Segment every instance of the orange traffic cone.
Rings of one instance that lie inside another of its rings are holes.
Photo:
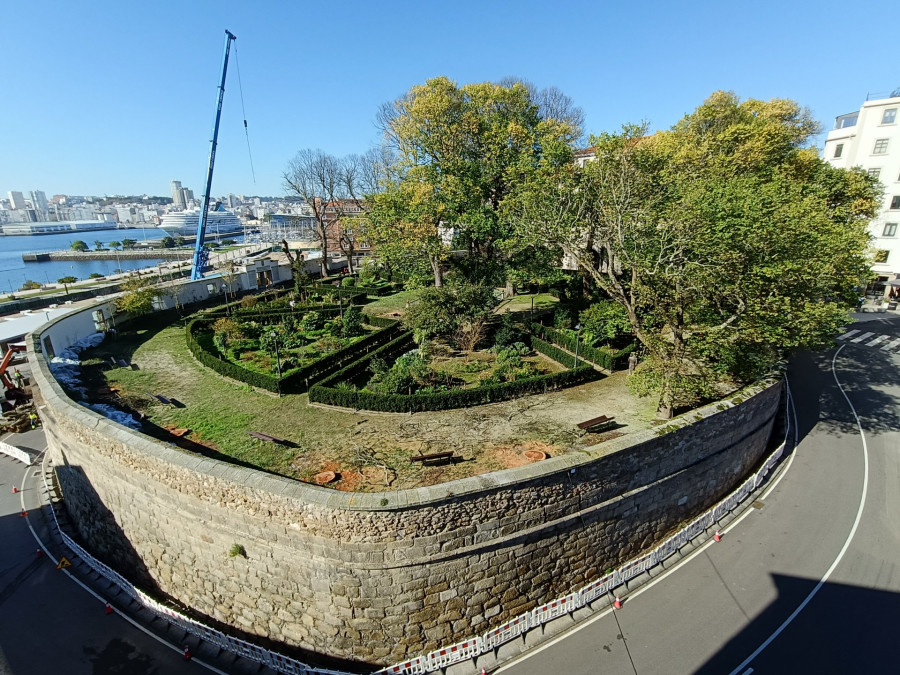
[[[622,600],[617,595],[613,604],[615,609],[621,609],[622,605]]]
[[[717,542],[721,541],[721,534],[719,530],[716,530],[716,531],[713,538]]]
[[[36,550],[36,557],[41,558],[43,555],[43,550],[39,548],[37,549]]]
[[[482,667],[480,675],[488,675],[487,671],[486,671],[485,667]]]
[[[107,615],[112,614],[114,610],[113,609],[108,601],[105,605],[105,612]]]
[[[29,514],[28,513],[27,511],[23,509],[20,514],[21,517],[25,517]]]
[[[12,489],[12,493],[15,494],[19,492],[17,487],[15,486],[13,486]]]
[[[183,659],[187,661],[192,659],[192,655],[189,646],[185,645],[183,653],[184,657],[185,658]]]

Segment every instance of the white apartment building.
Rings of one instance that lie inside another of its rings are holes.
[[[879,180],[884,188],[884,198],[879,212],[870,224],[869,229],[872,239],[873,271],[879,276],[872,290],[884,294],[892,288],[885,285],[889,281],[900,278],[900,193],[900,90],[896,90],[887,98],[867,100],[858,111],[836,117],[834,129],[827,134],[823,158],[833,166],[843,168],[860,167]]]

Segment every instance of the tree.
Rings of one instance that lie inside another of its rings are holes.
[[[714,381],[731,378],[744,382],[762,374],[787,351],[824,346],[844,320],[853,289],[866,272],[867,222],[877,206],[874,181],[861,173],[833,169],[804,145],[817,128],[809,113],[790,100],[740,101],[732,94],[718,92],[671,129],[648,137],[645,125],[625,126],[622,132],[591,138],[597,156],[583,168],[545,163],[509,204],[523,235],[543,239],[560,248],[597,287],[624,308],[632,328],[648,355],[638,372],[636,388],[659,395],[659,416],[672,417],[676,408],[709,391]]]
[[[161,295],[161,291],[152,284],[154,282],[138,277],[126,280],[122,285],[123,294],[115,302],[117,311],[125,312],[134,316],[142,315],[152,311],[154,299]]]
[[[364,214],[366,208],[364,194],[371,171],[365,170],[366,160],[356,155],[339,158],[318,150],[305,149],[298,152],[283,174],[283,184],[286,191],[301,198],[311,208],[315,221],[314,235],[323,254],[320,262],[322,278],[328,276],[327,262],[330,243],[336,242],[341,251],[347,256],[349,271],[353,273],[353,256],[355,249],[355,229],[352,223]]]
[[[19,290],[33,290],[43,288],[41,283],[30,280],[26,280],[23,284]]]
[[[178,236],[174,237],[174,245],[178,247],[184,246],[186,242],[186,239],[182,236]]]
[[[446,77],[438,77],[410,89],[408,93],[393,103],[382,107],[379,121],[391,146],[396,152],[396,159],[390,172],[393,192],[408,200],[414,194],[418,207],[397,221],[411,224],[422,241],[424,233],[433,242],[435,228],[441,235],[454,236],[458,246],[467,248],[472,256],[468,274],[487,281],[499,266],[502,276],[514,256],[520,252],[501,207],[515,184],[531,171],[542,157],[550,156],[572,161],[572,142],[581,132],[567,121],[542,116],[541,108],[526,85],[516,81],[505,84],[483,83],[458,86]],[[433,245],[430,250],[432,268],[435,264]],[[436,273],[436,286],[441,280]]]
[[[86,252],[89,248],[85,241],[79,240],[75,240],[70,246],[73,251],[80,252]]]
[[[462,324],[467,323],[471,324],[470,334],[477,332],[476,327],[477,323],[488,315],[496,304],[492,289],[484,286],[465,283],[461,283],[450,286],[423,289],[416,304],[409,308],[402,319],[403,325],[414,331],[419,344],[423,345],[426,339],[431,336],[452,337]]]
[[[68,284],[72,284],[78,281],[77,277],[73,276],[64,276],[66,277],[59,278],[57,282],[63,284],[66,295],[68,295]]]
[[[99,251],[102,250],[104,245],[102,241],[98,240],[94,240],[95,250]]]
[[[137,243],[137,240],[126,238],[122,239],[122,245],[124,249],[133,249]]]
[[[160,243],[163,248],[171,248],[175,247],[176,243],[174,238],[170,236],[167,236],[162,238]]]
[[[118,241],[112,241],[107,245],[114,250],[117,250],[122,247],[122,243]]]

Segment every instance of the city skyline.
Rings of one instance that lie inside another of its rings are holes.
[[[363,152],[380,141],[374,120],[379,105],[434,76],[445,75],[460,83],[495,81],[507,76],[524,77],[540,87],[557,86],[585,111],[585,132],[613,131],[624,123],[648,120],[652,129],[668,128],[717,89],[733,90],[743,98],[792,98],[809,107],[826,132],[836,116],[857,109],[869,93],[888,93],[899,86],[888,41],[870,39],[881,5],[857,3],[853,27],[835,31],[833,18],[845,6],[825,1],[814,8],[771,2],[746,7],[694,2],[688,10],[659,2],[639,20],[625,8],[576,2],[550,7],[532,1],[509,6],[464,2],[447,7],[352,2],[335,4],[323,18],[299,6],[201,2],[177,5],[167,1],[137,8],[100,0],[82,8],[54,0],[41,0],[6,8],[3,53],[8,72],[28,73],[28,81],[41,83],[31,94],[7,92],[9,104],[0,108],[5,160],[0,166],[0,196],[10,191],[54,189],[47,194],[97,195],[168,194],[174,176],[187,185],[203,186],[226,28],[237,35],[226,86],[213,193],[282,196],[281,173],[298,150],[315,147],[336,155]],[[840,53],[866,55],[866,70],[839,56],[833,39],[840,32]],[[246,117],[253,158],[254,184],[243,123]],[[88,48],[77,36],[99,36]],[[52,27],[66,26],[65,38]]]

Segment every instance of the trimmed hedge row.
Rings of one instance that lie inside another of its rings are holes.
[[[363,322],[376,327],[386,327],[393,324],[399,323],[398,319],[393,319],[386,317],[373,316],[363,313]]]
[[[626,366],[628,355],[638,346],[635,342],[619,351],[606,347],[595,348],[578,341],[577,350],[578,348],[579,359],[583,359],[608,370],[620,370]],[[576,350],[576,337],[548,326],[532,323],[530,327],[533,334],[569,351],[574,354]],[[569,359],[574,362],[574,357]]]
[[[392,324],[306,366],[292,371],[280,380],[280,389],[282,393],[303,393],[313,383],[344,367],[370,351],[374,345],[392,340],[403,330],[397,321]],[[220,357],[214,345],[211,332],[204,332],[213,322],[208,317],[191,321],[186,328],[186,338],[188,346],[194,356],[204,365],[227,377],[273,392],[279,392],[279,381],[277,377],[248,370]]]
[[[272,376],[247,370],[215,355],[212,334],[211,332],[199,332],[201,328],[208,325],[208,319],[195,319],[186,326],[186,339],[188,347],[193,355],[200,363],[224,376],[273,392],[279,392],[278,378]],[[195,326],[199,330],[195,336]]]
[[[408,331],[395,340],[339,371],[309,389],[309,401],[351,408],[390,412],[416,412],[445,410],[504,401],[530,394],[542,393],[598,379],[602,376],[592,366],[588,365],[558,373],[533,377],[515,381],[433,394],[380,394],[340,389],[333,386],[339,382],[348,382],[366,370],[373,357],[389,358],[407,351],[412,345],[412,333]],[[542,345],[534,347],[544,351],[541,347],[547,349],[548,356],[554,358],[549,352],[556,349],[546,343],[536,339]]]

